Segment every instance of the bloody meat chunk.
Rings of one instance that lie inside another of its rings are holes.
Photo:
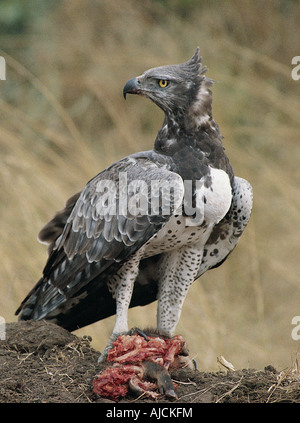
[[[108,353],[107,361],[110,365],[94,379],[93,388],[94,392],[103,397],[109,398],[116,401],[126,395],[129,389],[139,395],[144,394],[149,397],[156,398],[161,394],[165,394],[168,398],[173,399],[177,398],[174,385],[168,372],[168,368],[175,368],[182,367],[191,361],[188,356],[185,340],[180,334],[169,339],[168,337],[149,330],[142,333],[138,330],[132,330],[127,334],[118,336]],[[193,364],[188,367],[194,367]]]

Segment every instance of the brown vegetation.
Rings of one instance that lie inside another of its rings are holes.
[[[29,322],[13,323],[7,325],[7,340],[0,343],[0,403],[105,403],[110,410],[117,402],[99,396],[93,392],[93,379],[105,366],[96,363],[99,353],[91,347],[90,338],[86,337],[80,339],[61,328],[48,322]],[[299,377],[298,363],[296,359],[294,365],[285,372],[278,372],[273,366],[266,366],[264,370],[248,369],[233,371],[206,372],[197,370],[180,369],[171,371],[171,377],[176,386],[177,399],[170,403],[175,407],[181,404],[214,403],[253,403],[300,402]],[[125,403],[139,407],[140,403],[157,404],[171,401],[162,395],[154,400],[143,395],[139,397],[129,392],[125,398],[121,398],[118,403]]]

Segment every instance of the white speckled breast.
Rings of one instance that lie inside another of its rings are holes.
[[[207,189],[204,184],[200,184],[201,187],[197,193],[197,206],[200,218],[196,221],[183,215],[176,215],[172,216],[165,226],[146,243],[143,257],[147,257],[164,252],[170,251],[183,246],[189,246],[203,241],[203,247],[206,242],[214,225],[218,223],[226,214],[230,207],[232,199],[232,192],[229,177],[225,171],[211,168],[211,184]]]

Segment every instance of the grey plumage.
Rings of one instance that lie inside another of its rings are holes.
[[[133,154],[113,164],[93,178],[80,193],[75,194],[42,230],[39,236],[40,240],[49,244],[49,257],[40,280],[24,300],[17,311],[21,320],[32,319],[49,319],[70,330],[81,327],[116,313],[117,317],[114,333],[127,330],[127,308],[158,300],[158,328],[172,335],[179,319],[183,302],[191,283],[205,272],[221,264],[233,250],[249,220],[252,206],[252,190],[250,184],[242,178],[235,177],[229,161],[225,153],[219,128],[212,116],[212,99],[211,88],[213,81],[205,76],[206,68],[200,64],[199,49],[187,63],[150,69],[138,77],[132,79],[125,85],[123,94],[138,94],[149,98],[164,111],[165,117],[162,127],[158,132],[153,150]],[[160,184],[163,180],[172,187],[167,203],[169,208],[167,213],[161,203],[167,198]],[[128,203],[134,203],[137,191],[139,195],[138,213],[134,213],[128,209]],[[185,200],[189,195],[191,201],[189,205],[192,214],[188,213]],[[128,194],[125,206],[122,194]],[[121,180],[126,175],[126,186]],[[108,197],[115,188],[115,195]],[[131,183],[133,189],[126,192]]]

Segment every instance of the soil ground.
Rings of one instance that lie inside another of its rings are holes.
[[[112,402],[102,398],[93,393],[92,386],[93,378],[104,368],[96,362],[100,353],[92,348],[88,338],[80,338],[53,324],[42,322],[28,322],[10,323],[6,325],[6,341],[0,341],[0,403],[91,403]],[[182,369],[174,371],[171,375],[177,386],[178,403],[245,403],[300,402],[300,395],[299,372],[293,369],[280,373],[270,365],[263,370],[248,369],[226,372],[207,372],[186,370]],[[139,398],[129,395],[118,403],[154,403],[153,400],[143,397]],[[169,402],[163,397],[155,402]]]

